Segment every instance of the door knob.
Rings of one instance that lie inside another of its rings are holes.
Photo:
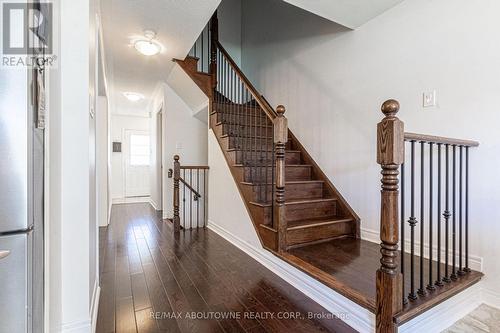
[[[0,250],[0,260],[6,258],[10,253],[10,251],[8,250]]]

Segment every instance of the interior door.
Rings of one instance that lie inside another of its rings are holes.
[[[149,132],[133,130],[125,130],[125,193],[126,197],[144,197],[150,195],[150,185],[149,181],[150,177],[150,156],[151,152],[150,147],[150,136]]]

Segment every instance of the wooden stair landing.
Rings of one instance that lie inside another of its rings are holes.
[[[287,253],[280,255],[286,261],[327,285],[375,314],[376,284],[375,274],[380,265],[380,248],[379,244],[353,238],[343,238],[321,243],[292,249]],[[400,314],[396,316],[395,322],[400,325],[410,320],[476,283],[482,278],[483,273],[472,271],[463,276],[459,276],[457,280],[452,283],[444,283],[444,287],[436,287],[435,291],[429,291],[426,297],[420,298],[415,301],[409,301]],[[406,271],[405,278],[405,296],[410,292],[410,274]],[[418,289],[418,277],[420,273],[420,265],[416,259],[415,272],[415,288]],[[429,262],[426,258],[424,262],[424,275],[427,286],[428,280],[428,268]],[[436,281],[436,273],[434,268],[433,281]],[[406,261],[410,258],[410,254],[405,254]],[[442,273],[446,265],[442,263]]]

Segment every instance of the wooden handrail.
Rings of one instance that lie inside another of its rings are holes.
[[[179,179],[180,183],[181,182],[190,190],[191,190],[196,197],[201,198],[201,194],[200,194],[189,184],[181,177]],[[182,170],[182,167],[181,168]]]
[[[230,65],[243,83],[250,92],[259,105],[270,119],[273,120],[277,117],[277,113],[269,104],[259,93],[249,80],[244,74],[235,62],[224,48],[219,41],[216,41],[216,44],[221,53],[222,53]]]
[[[458,146],[471,147],[475,147],[479,146],[479,142],[471,140],[467,140],[450,138],[437,136],[405,132],[404,137],[405,141],[411,141],[422,142],[442,144],[454,145]]]
[[[184,165],[180,166],[180,169],[209,169],[209,166],[187,166]]]

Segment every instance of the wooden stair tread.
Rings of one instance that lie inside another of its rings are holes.
[[[288,222],[288,226],[287,230],[293,230],[309,228],[322,226],[334,224],[339,223],[343,223],[355,221],[351,218],[342,217],[336,216],[327,216],[325,217],[317,218],[313,218],[304,220]]]

